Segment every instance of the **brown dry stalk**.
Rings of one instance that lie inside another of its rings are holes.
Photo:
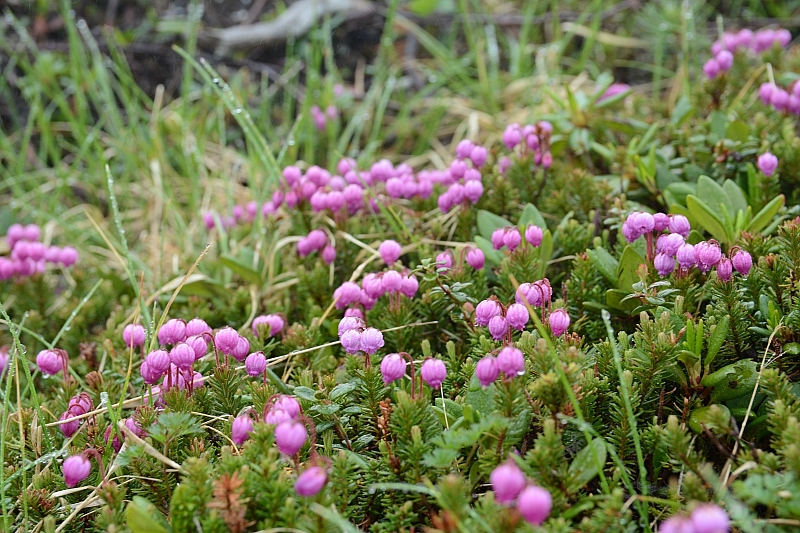
[[[214,509],[219,509],[227,526],[232,533],[240,533],[246,530],[252,524],[245,520],[245,516],[247,509],[248,498],[242,498],[243,489],[242,484],[243,482],[235,471],[232,475],[223,475],[215,482],[213,491],[214,501],[207,504],[207,507]]]

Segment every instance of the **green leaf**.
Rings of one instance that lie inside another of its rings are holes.
[[[716,421],[721,419],[730,420],[730,411],[726,406],[718,404],[713,404],[696,409],[690,413],[688,424],[691,429],[698,433],[702,433],[704,424],[710,430],[718,429]]]
[[[747,231],[752,233],[759,232],[765,228],[773,219],[778,213],[785,203],[785,197],[781,194],[768,203],[761,211],[753,217],[746,229]]]
[[[311,510],[327,521],[339,528],[344,533],[360,533],[360,530],[337,512],[335,508],[331,507],[332,508],[325,507],[317,503],[311,503]]]
[[[573,493],[578,491],[598,475],[597,461],[595,457],[599,458],[601,465],[605,465],[607,456],[606,443],[602,438],[595,438],[575,456],[568,469],[568,492]]]
[[[720,220],[724,220],[724,212],[721,206],[725,205],[730,213],[734,212],[734,207],[727,194],[724,188],[715,181],[707,176],[703,175],[698,178],[696,192],[695,196],[704,202]]]
[[[686,197],[690,194],[695,194],[697,189],[695,184],[683,182],[677,182],[668,185],[665,190],[665,194],[666,192],[672,200],[669,203],[671,209],[674,204],[685,206],[686,204]]]
[[[524,229],[530,224],[536,225],[543,230],[547,229],[546,223],[539,211],[532,203],[527,203],[518,221],[518,226]]]
[[[328,404],[317,404],[310,409],[311,411],[315,411],[323,415],[328,416],[332,415],[339,411],[341,405],[333,403]]]
[[[445,398],[444,405],[441,398],[435,398],[435,404],[439,409],[443,409],[443,405],[446,409],[447,419],[452,426],[453,421],[459,419],[463,414],[463,406],[449,399]]]
[[[713,360],[714,360],[728,334],[730,318],[729,316],[724,316],[715,327],[713,332],[712,332],[708,341],[708,348],[705,360],[706,369],[708,368]]]
[[[308,401],[314,402],[318,401],[315,395],[315,391],[309,387],[301,386],[296,386],[292,392],[295,395],[301,399]]]
[[[493,232],[497,229],[509,226],[513,226],[513,224],[504,218],[484,210],[479,210],[477,217],[477,224],[480,235],[489,241]]]
[[[426,16],[432,14],[435,10],[437,6],[438,2],[437,0],[412,0],[409,5],[409,10],[413,13],[420,16]]]
[[[739,120],[730,123],[726,130],[725,137],[736,142],[747,142],[749,138],[750,130],[749,126],[746,122]]]
[[[645,263],[644,259],[632,246],[628,245],[624,250],[620,259],[617,272],[617,287],[622,291],[630,292],[633,285],[639,281],[637,271],[641,264]]]
[[[449,468],[455,460],[459,457],[460,453],[455,450],[444,448],[435,448],[423,456],[422,462],[425,466],[442,469]]]
[[[544,229],[542,241],[539,247],[539,258],[540,262],[539,269],[537,273],[537,278],[539,279],[544,278],[547,264],[551,257],[553,248],[552,236],[549,230]]]
[[[153,503],[139,496],[134,496],[132,501],[127,506],[125,513],[127,524],[132,533],[169,533],[172,531],[161,512],[156,507]]]
[[[729,200],[734,213],[738,211],[746,212],[749,206],[744,192],[736,183],[729,179],[726,179],[723,184],[723,188]]]
[[[672,123],[675,127],[680,125],[691,117],[695,110],[691,103],[690,99],[685,95],[682,95],[678,100],[673,110],[671,118]]]
[[[260,273],[254,270],[248,265],[244,263],[237,258],[227,253],[222,253],[219,259],[221,263],[243,279],[249,283],[261,287],[263,283]]]
[[[757,366],[755,362],[751,360],[742,360],[725,367],[703,378],[701,384],[707,387],[713,387],[711,398],[711,402],[722,402],[736,398],[751,393],[756,382],[757,378]]]
[[[348,394],[357,388],[357,385],[354,383],[344,383],[339,385],[338,385],[330,392],[329,397],[332,400],[336,400],[339,398]]]
[[[724,139],[727,131],[728,120],[724,113],[720,111],[713,111],[710,117],[710,129],[713,134],[719,139]]]
[[[592,250],[587,250],[587,254],[595,267],[609,282],[616,286],[618,282],[618,275],[619,263],[604,247],[599,247]]]
[[[700,226],[715,238],[722,243],[728,243],[729,241],[727,230],[724,226],[722,221],[711,209],[706,203],[693,195],[687,195],[687,207],[693,218],[697,220]]]
[[[639,300],[635,299],[624,300],[631,294],[631,291],[626,291],[618,289],[611,289],[606,292],[606,304],[610,307],[621,310],[630,315],[641,303]]]

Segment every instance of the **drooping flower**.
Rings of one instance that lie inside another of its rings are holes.
[[[694,248],[694,255],[697,263],[702,272],[706,273],[720,261],[722,254],[719,244],[715,241],[711,240],[712,241],[703,241],[696,244]]]
[[[623,234],[628,242],[633,242],[643,235],[653,231],[655,225],[655,221],[652,214],[642,212],[632,212],[623,224],[622,230]]]
[[[512,327],[518,330],[523,330],[529,319],[529,314],[527,309],[523,304],[514,303],[509,306],[506,312],[506,322]]]
[[[169,345],[184,341],[186,337],[186,326],[183,320],[177,319],[171,319],[162,325],[158,332],[158,339],[160,344],[165,345]]]
[[[752,258],[748,252],[737,248],[732,255],[732,264],[734,269],[743,276],[748,276],[753,264]]]
[[[687,217],[683,215],[671,215],[669,224],[668,228],[671,233],[676,233],[680,235],[685,238],[688,238],[691,230],[691,225]]]
[[[570,324],[570,317],[566,310],[562,309],[557,309],[549,315],[548,321],[554,336],[559,336],[566,332]]]
[[[203,335],[205,333],[212,333],[212,328],[202,319],[198,318],[194,318],[185,324],[185,332],[186,337]]]
[[[384,383],[387,385],[403,377],[406,371],[406,361],[402,356],[396,353],[385,356],[381,362],[380,369]]]
[[[516,226],[506,229],[503,238],[503,243],[509,250],[513,252],[521,243],[522,237],[518,228]]]
[[[136,324],[128,324],[123,330],[123,339],[127,347],[138,347],[145,343],[145,330],[143,326]]]
[[[196,355],[194,349],[185,343],[181,342],[176,344],[175,344],[169,354],[171,363],[181,370],[188,370],[196,360]]]
[[[274,435],[276,444],[280,452],[286,455],[293,456],[300,450],[307,440],[308,434],[305,427],[302,423],[292,419],[280,423],[276,426]]]
[[[545,489],[536,485],[529,485],[521,491],[517,497],[517,509],[526,521],[531,524],[538,526],[542,524],[550,514],[552,507],[552,498],[549,492]]]
[[[682,515],[673,515],[659,525],[658,532],[661,533],[694,533],[694,528],[689,517]]]
[[[497,361],[495,357],[490,355],[487,355],[478,362],[475,369],[475,374],[483,387],[487,387],[498,378],[500,371],[497,365]]]
[[[770,176],[774,173],[778,166],[778,160],[776,156],[769,152],[764,152],[766,153],[760,155],[757,160],[757,165],[760,171],[766,176]]]
[[[683,236],[677,233],[671,233],[669,234],[664,234],[659,236],[656,242],[656,250],[658,253],[662,253],[674,259],[678,249],[684,242]]]
[[[48,375],[54,375],[63,370],[65,363],[63,354],[59,351],[46,349],[39,352],[36,358],[36,363],[41,372]]]
[[[236,347],[228,354],[230,355],[240,362],[244,361],[249,353],[250,349],[250,344],[248,340],[242,336],[238,336]]]
[[[696,263],[695,253],[694,246],[690,244],[686,243],[679,247],[676,253],[676,257],[681,268],[685,270],[693,267]]]
[[[733,268],[732,262],[728,258],[723,255],[719,262],[716,264],[717,275],[721,281],[726,282],[730,281],[732,276]]]
[[[482,250],[478,248],[471,248],[466,255],[466,262],[473,268],[477,270],[481,270],[484,266],[485,262],[485,256]]]
[[[669,275],[674,270],[675,266],[675,259],[671,256],[665,253],[657,253],[654,259],[654,265],[660,277],[665,277]]]
[[[368,327],[361,332],[360,339],[360,350],[370,355],[376,353],[380,348],[384,346],[384,340],[382,332],[376,328]]]
[[[351,329],[346,331],[341,335],[340,340],[342,346],[348,354],[356,354],[361,348],[361,332],[356,329]]]
[[[542,228],[535,225],[529,225],[525,231],[525,240],[532,246],[537,247],[541,244],[543,237],[543,233]]]
[[[424,361],[420,369],[420,373],[424,382],[434,389],[438,389],[444,381],[446,379],[447,373],[446,367],[443,361],[437,359],[429,358]]]
[[[251,417],[246,413],[235,418],[232,425],[232,441],[237,445],[243,444],[249,437],[253,430],[253,422]]]
[[[253,377],[261,375],[265,372],[267,365],[266,357],[262,351],[258,351],[248,355],[245,361],[245,369],[249,376]]]
[[[653,215],[654,219],[654,227],[653,232],[659,233],[666,229],[669,225],[670,219],[669,215],[662,213],[657,213]]]
[[[236,348],[239,340],[239,334],[232,328],[227,326],[216,332],[215,343],[218,350],[224,354],[230,355]]]
[[[301,407],[297,399],[292,396],[286,395],[279,395],[275,401],[273,407],[284,411],[289,414],[293,418],[297,418],[300,413]]]
[[[506,334],[508,330],[508,323],[506,318],[502,315],[499,315],[492,317],[488,324],[488,328],[491,336],[496,340],[502,339]]]
[[[702,504],[694,508],[690,517],[695,533],[728,533],[730,526],[730,521],[726,511],[716,504],[709,503],[707,504]]]
[[[299,475],[295,483],[295,490],[298,495],[306,497],[313,496],[320,492],[327,482],[327,471],[323,468],[318,466],[314,466],[307,469]]]
[[[490,299],[481,301],[476,307],[475,312],[475,324],[481,326],[487,326],[492,318],[501,314],[502,313],[502,309],[500,305],[497,301]]]
[[[73,455],[64,460],[62,468],[65,483],[68,488],[73,488],[88,477],[91,472],[91,464],[87,458],[83,455]]]
[[[380,245],[378,250],[385,264],[390,265],[396,262],[399,258],[401,254],[401,246],[396,240],[384,240]]]
[[[508,460],[495,468],[490,475],[490,482],[495,495],[495,499],[500,503],[505,504],[513,502],[524,488],[526,483],[525,475],[512,459]]]
[[[514,377],[524,372],[525,366],[524,356],[521,350],[512,346],[505,346],[499,353],[497,357],[497,368],[508,377]]]

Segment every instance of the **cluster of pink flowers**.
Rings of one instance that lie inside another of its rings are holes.
[[[31,224],[25,226],[14,224],[9,227],[6,237],[11,252],[9,257],[0,257],[0,281],[8,280],[14,277],[22,278],[44,273],[48,263],[55,265],[59,264],[65,267],[70,267],[76,263],[78,258],[78,252],[72,247],[47,246],[40,241],[41,231],[39,225]]]
[[[326,128],[328,120],[336,120],[339,115],[338,108],[334,105],[328,105],[324,112],[319,106],[315,105],[311,107],[311,115],[314,122],[315,126],[318,131],[324,131]]]
[[[305,257],[316,251],[320,251],[321,256],[326,264],[330,264],[335,260],[336,254],[335,247],[329,243],[327,234],[322,230],[316,229],[311,231],[308,235],[300,239],[297,244],[298,253],[301,257]]]
[[[140,438],[145,438],[148,433],[132,416],[124,420],[125,426],[134,434]],[[116,453],[120,451],[123,443],[115,433],[112,440],[111,436],[113,435],[112,426],[108,426],[104,434],[104,438],[105,442],[109,442],[111,439],[111,444]],[[123,436],[123,442],[124,440],[124,434]]]
[[[336,289],[333,294],[336,308],[341,309],[347,309],[346,316],[365,318],[361,309],[368,310],[372,309],[379,298],[388,294],[390,298],[390,305],[394,304],[399,297],[413,298],[418,291],[419,283],[416,276],[407,271],[403,273],[393,270],[389,270],[382,272],[365,274],[360,287],[356,282],[345,282]],[[348,309],[351,306],[359,306]]]
[[[792,86],[784,89],[772,82],[764,82],[759,89],[759,97],[764,105],[770,106],[777,111],[785,113],[790,113],[794,115],[800,115],[800,82],[794,82]]]
[[[274,314],[260,315],[255,318],[252,323],[252,331],[254,336],[259,337],[265,336],[272,337],[283,331],[286,322],[283,316],[272,313]]]
[[[467,206],[476,204],[483,195],[484,189],[482,182],[482,176],[479,170],[486,162],[488,155],[487,149],[466,139],[459,142],[456,149],[456,158],[451,164],[447,171],[439,174],[437,181],[448,188],[439,196],[437,203],[442,213],[447,213],[456,206],[461,205]]]
[[[743,29],[736,32],[725,32],[722,37],[713,43],[711,47],[711,52],[715,57],[720,52],[726,50],[734,54],[739,49],[750,49],[757,53],[762,53],[771,49],[776,44],[784,48],[791,42],[791,33],[787,30],[782,28],[776,29],[764,28],[754,32],[748,29]]]
[[[59,419],[61,421],[81,416],[92,411],[94,408],[93,403],[89,395],[85,392],[81,392],[70,399],[67,410],[63,413]],[[60,423],[59,428],[64,435],[68,438],[72,437],[78,430],[82,420],[72,420],[61,424]]]
[[[532,283],[523,283],[518,287],[515,297],[516,302],[505,307],[493,297],[482,301],[475,307],[475,325],[488,327],[490,335],[496,340],[504,340],[504,346],[485,356],[476,365],[475,374],[483,387],[487,387],[497,380],[502,372],[508,380],[525,372],[524,352],[513,346],[512,329],[523,331],[530,317],[527,305],[542,308],[542,321],[546,316],[552,332],[555,336],[561,336],[566,332],[570,324],[570,317],[566,310],[561,308],[553,310],[549,309],[553,291],[547,278]]]
[[[513,226],[496,229],[492,234],[491,239],[492,245],[495,250],[500,250],[505,246],[512,252],[519,247],[522,242],[522,234],[517,226]],[[525,242],[534,247],[540,246],[543,238],[543,229],[535,225],[529,225],[524,232]]]
[[[411,369],[410,373],[412,389],[412,398],[414,393],[415,381],[414,362],[406,352],[400,354],[394,353],[386,355],[382,360],[380,365],[380,369],[384,383],[388,385],[400,379],[405,375],[407,365]],[[420,380],[434,389],[439,389],[447,376],[447,371],[445,363],[443,361],[429,357],[423,361],[420,370]],[[422,386],[420,381],[420,392]]]
[[[236,224],[249,223],[253,222],[258,213],[259,207],[257,201],[252,201],[244,205],[235,205],[232,209],[231,215],[227,216],[219,216],[222,227],[227,230],[233,228]],[[204,224],[209,231],[216,226],[215,216],[215,212],[207,212],[203,214]]]
[[[528,523],[538,526],[542,524],[550,514],[552,509],[552,498],[549,492],[545,489],[528,480],[522,471],[510,457],[506,462],[496,467],[490,475],[490,480],[497,502],[506,505],[512,505],[516,503],[516,509]]]
[[[765,28],[754,33],[748,29],[743,29],[737,32],[725,32],[722,37],[713,43],[711,47],[711,53],[713,57],[706,62],[703,67],[704,72],[709,79],[713,79],[722,73],[729,71],[733,64],[734,55],[739,49],[750,50],[756,53],[762,53],[771,49],[777,44],[781,47],[786,47],[791,41],[791,35],[789,31],[781,28],[776,30]]]
[[[554,161],[550,149],[550,140],[553,130],[552,124],[547,121],[540,121],[533,125],[520,126],[517,122],[507,126],[503,134],[502,139],[507,148],[512,151],[519,146],[520,155],[524,155],[530,151],[533,155],[534,164],[548,170]],[[500,173],[505,173],[511,163],[510,159],[505,158],[500,161]]]
[[[368,355],[376,353],[380,348],[384,346],[384,341],[382,332],[375,328],[366,326],[365,322],[361,318],[354,316],[346,316],[340,322],[338,326],[338,333],[341,343],[347,354],[355,354],[361,351]]]
[[[680,514],[672,516],[660,524],[659,529],[659,533],[728,533],[730,529],[730,520],[725,510],[713,503],[700,504],[694,508],[689,516]]]
[[[296,456],[309,439],[309,434],[305,424],[312,430],[311,455],[310,466],[305,469],[298,477],[295,483],[295,490],[298,495],[307,497],[315,495],[327,484],[327,469],[318,463],[325,463],[317,456],[314,444],[315,436],[313,422],[302,414],[300,404],[294,397],[285,395],[277,395],[272,397],[265,407],[263,419],[265,423],[274,426],[274,437],[276,446],[282,454],[292,457]],[[248,440],[254,429],[253,410],[247,412],[235,418],[232,425],[231,440],[237,445],[241,445]]]
[[[654,215],[643,212],[632,212],[623,224],[622,232],[628,242],[633,242],[644,235],[648,241],[648,255],[653,257],[653,265],[661,277],[667,277],[675,270],[676,264],[680,268],[679,275],[685,275],[689,269],[696,266],[705,274],[716,266],[718,277],[724,282],[730,281],[734,269],[742,275],[747,276],[752,267],[752,259],[749,253],[737,247],[732,247],[730,259],[723,254],[718,242],[714,240],[702,241],[694,245],[684,242],[691,229],[688,219],[682,215],[667,215],[659,212]],[[654,238],[656,238],[654,257],[650,252]]]

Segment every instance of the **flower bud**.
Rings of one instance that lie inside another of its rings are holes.
[[[669,225],[670,219],[669,215],[662,213],[657,213],[653,215],[654,221],[654,225],[653,232],[659,233],[666,229]]]
[[[534,225],[529,225],[525,231],[525,239],[531,246],[536,247],[540,246],[543,237],[543,233],[542,228]]]
[[[246,358],[249,353],[250,349],[250,343],[245,337],[239,336],[238,338],[236,347],[231,351],[230,355],[239,362],[243,362]]]
[[[522,239],[519,229],[515,226],[508,229],[505,233],[503,239],[504,244],[510,251],[514,251],[520,244]]]
[[[679,264],[681,268],[685,270],[693,267],[696,263],[694,248],[692,244],[685,243],[679,247],[676,253],[676,257]]]
[[[654,259],[654,265],[660,277],[666,277],[674,270],[675,266],[675,259],[671,256],[667,254],[663,253],[658,253]]]
[[[438,269],[451,269],[453,265],[453,260],[452,255],[448,250],[437,255],[435,262]]]
[[[208,345],[204,337],[195,335],[187,338],[185,342],[193,351],[195,356],[195,362],[207,354],[208,349]]]
[[[505,228],[499,228],[494,230],[491,236],[491,241],[492,245],[495,250],[500,250],[504,245],[504,238]]]
[[[347,331],[351,330],[355,330],[359,331],[365,328],[366,326],[362,318],[355,317],[345,317],[339,322],[338,329],[338,334],[340,337]]]
[[[400,291],[403,295],[409,298],[413,298],[416,294],[418,290],[419,286],[419,282],[414,274],[410,274],[410,275],[402,279],[402,283]]]
[[[684,242],[683,236],[677,233],[671,233],[658,236],[656,243],[656,251],[672,258],[674,258],[678,249]]]
[[[673,515],[659,525],[658,532],[661,533],[694,533],[695,531],[690,519],[691,518],[681,515]]]
[[[158,375],[159,378],[169,370],[170,364],[170,355],[164,350],[156,350],[151,352],[145,357],[145,361],[149,366],[151,371]]]
[[[707,272],[719,262],[722,256],[721,250],[716,241],[704,241],[695,245],[694,250],[695,259],[697,262],[699,267],[703,273]]]
[[[653,231],[655,224],[653,216],[648,213],[642,212],[633,212],[628,217],[624,223],[622,228],[622,232],[628,242],[633,242],[643,235]]]
[[[196,356],[193,348],[182,342],[175,345],[169,353],[171,363],[181,370],[186,370],[190,368],[196,359]]]
[[[218,350],[224,354],[230,355],[236,348],[239,340],[239,334],[232,328],[227,326],[216,332],[215,343]]]
[[[279,395],[272,407],[285,411],[292,418],[296,418],[300,413],[301,408],[299,402],[293,396],[285,395]]]
[[[64,434],[65,437],[70,438],[77,432],[80,426],[80,420],[72,420],[72,421],[63,423],[58,426],[60,431]],[[77,414],[73,414],[68,410],[63,413],[59,419],[61,421],[77,416]]]
[[[76,263],[78,259],[78,253],[76,249],[68,246],[61,249],[59,256],[59,262],[66,267],[70,267]]]
[[[385,272],[381,278],[382,287],[385,292],[392,293],[399,291],[402,285],[402,276],[396,271],[392,270]]]
[[[361,348],[361,335],[360,330],[352,329],[346,331],[341,335],[340,340],[342,346],[348,354],[356,354]]]
[[[733,268],[732,262],[728,258],[723,255],[719,262],[717,263],[716,267],[717,271],[717,275],[720,280],[724,282],[729,282],[732,276]]]
[[[329,265],[335,261],[336,255],[336,250],[334,246],[328,243],[323,249],[321,253],[321,256],[324,262]]]
[[[776,156],[769,152],[765,152],[765,153],[759,156],[757,160],[757,165],[759,170],[766,176],[770,176],[774,173],[778,166],[778,160]]]
[[[265,421],[267,424],[276,425],[288,420],[292,420],[293,418],[290,414],[283,410],[272,408],[265,416]]]

